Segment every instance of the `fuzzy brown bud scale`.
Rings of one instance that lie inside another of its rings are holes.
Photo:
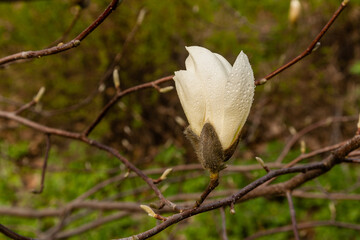
[[[225,150],[222,147],[221,143],[217,134],[214,128],[210,123],[206,123],[203,128],[201,132],[200,136],[198,136],[191,130],[190,126],[186,128],[185,133],[186,137],[189,139],[193,146],[197,155],[198,159],[204,168],[209,170],[211,174],[215,174],[226,168],[225,162],[232,156],[235,150],[238,143],[238,140],[235,141],[233,145],[229,148]]]

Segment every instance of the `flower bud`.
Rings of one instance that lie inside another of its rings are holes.
[[[289,13],[289,22],[292,24],[296,23],[300,15],[301,11],[301,4],[299,0],[291,0],[290,4]]]
[[[255,86],[253,72],[248,59],[242,51],[238,56],[233,66],[222,56],[212,52],[205,48],[195,46],[186,48],[190,54],[185,62],[186,70],[176,71],[174,79],[176,88],[180,101],[190,125],[184,132],[193,145],[196,151],[198,157],[204,168],[208,169],[212,172],[217,172],[224,168],[223,162],[229,159],[232,155],[237,145],[240,132],[248,116],[253,100]]]

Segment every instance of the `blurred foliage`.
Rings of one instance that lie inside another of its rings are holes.
[[[289,25],[287,17],[289,1],[201,0],[168,1],[136,0],[123,2],[113,14],[75,49],[55,55],[8,65],[0,70],[0,97],[1,109],[14,110],[20,104],[30,101],[42,85],[47,89],[41,104],[23,116],[44,124],[74,131],[81,131],[90,123],[115,92],[111,77],[105,77],[116,55],[122,52],[119,68],[122,89],[170,75],[176,70],[184,68],[184,61],[187,56],[184,46],[201,45],[226,57],[232,63],[242,49],[249,57],[258,80],[305,49],[340,4],[340,0],[302,0],[303,9],[296,25]],[[330,116],[353,115],[359,113],[360,99],[360,33],[358,26],[360,19],[360,0],[353,0],[321,42],[321,47],[312,55],[262,86],[257,87],[253,108],[243,132],[243,140],[231,164],[254,164],[254,156],[260,156],[268,163],[277,158],[289,137],[289,127],[300,129]],[[2,120],[0,130],[0,172],[1,206],[15,206],[33,208],[60,208],[101,181],[125,171],[119,162],[107,154],[69,140],[54,137],[50,157],[44,192],[37,196],[29,192],[38,187],[45,146],[43,135]],[[124,97],[112,110],[90,136],[118,149],[141,169],[167,167],[196,162],[193,150],[183,135],[183,127],[174,120],[179,116],[185,119],[175,92],[160,94],[154,90],[146,90]],[[72,0],[58,1],[22,1],[11,3],[0,2],[0,58],[20,51],[43,49],[61,37],[73,20],[77,8]],[[235,216],[226,212],[227,227],[229,239],[240,239],[262,230],[289,224],[290,220],[286,199],[282,197],[265,199],[256,199],[237,205]],[[336,221],[360,223],[360,210],[358,202],[294,198],[298,221],[327,220],[332,217],[329,204],[336,205]],[[155,239],[219,239],[221,220],[217,210],[193,217],[160,233]],[[109,239],[135,234],[155,226],[156,221],[143,214],[132,218],[128,216],[69,239]],[[358,167],[336,166],[332,171],[302,187],[315,191],[360,193],[359,186],[348,190],[346,186],[356,186],[360,178]],[[167,197],[181,193],[201,192],[208,183],[208,175],[202,172],[174,173],[169,176],[169,186],[166,182],[159,184]],[[121,192],[121,200],[144,203],[156,200],[149,189],[135,195],[129,190],[145,188],[142,180],[133,178],[109,186],[90,197],[101,200],[116,197]],[[345,139],[354,134],[354,122],[350,124],[334,125],[319,129],[305,137],[308,151]],[[47,230],[59,221],[53,218],[31,219],[0,216],[0,222],[25,235],[34,237],[36,232]],[[358,231],[329,227],[320,227],[300,232],[304,239],[357,239]],[[64,41],[70,40],[88,26],[105,8],[109,1],[92,0],[90,6],[81,11],[79,20]],[[222,177],[219,189],[241,188],[254,179],[263,175],[264,171],[255,171],[245,174],[229,174]],[[105,212],[94,212],[70,224],[66,229],[70,229],[111,213]],[[131,41],[123,47],[135,25],[141,8],[146,11],[145,17]],[[267,236],[260,239],[292,239],[290,232]],[[297,144],[284,161],[289,162],[301,153]],[[90,102],[72,110],[74,105],[82,102],[94,92],[98,92]],[[279,181],[290,178],[284,175]],[[256,125],[259,116],[261,121]]]
[[[357,62],[356,62],[351,66],[350,71],[352,74],[360,75],[360,61],[359,61]]]

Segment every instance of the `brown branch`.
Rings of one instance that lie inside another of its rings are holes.
[[[24,125],[36,130],[40,132],[47,133],[47,134],[60,136],[72,139],[81,139],[81,134],[64,130],[48,127],[40,124],[27,119],[16,115],[14,113],[3,111],[0,110],[0,118],[3,118],[16,121],[17,122]]]
[[[306,154],[302,154],[293,160],[282,167],[283,169],[291,167],[295,165],[301,161],[305,159],[313,157],[317,155],[331,151],[339,147],[345,143],[346,142],[343,142],[339,143],[329,146],[316,150]],[[273,178],[266,183],[266,185],[268,185],[275,180],[277,179],[275,178]]]
[[[344,144],[346,141],[339,143],[329,146],[321,148],[305,154],[302,154],[284,166],[283,167],[283,168],[287,168],[293,166],[303,160],[306,159],[313,157],[317,155],[332,151]]]
[[[240,201],[244,199],[248,199],[253,197],[257,194],[276,195],[283,194],[287,191],[291,190],[314,178],[324,174],[337,164],[340,163],[343,158],[352,151],[360,147],[360,136],[356,136],[343,145],[321,162],[317,163],[312,163],[285,169],[274,170],[262,177],[254,181],[232,196],[226,198],[212,203],[202,205],[197,208],[190,209],[171,216],[164,222],[151,229],[144,232],[128,238],[121,238],[130,240],[134,238],[141,239],[145,239],[155,235],[170,226],[178,222],[197,214],[218,208],[231,205],[235,201]],[[297,173],[302,172],[286,182],[269,186],[262,188],[257,188],[264,183],[273,178],[281,175],[293,173]]]
[[[90,189],[84,193],[80,196],[75,199],[75,201],[82,201],[89,197],[93,194],[94,194],[98,191],[102,189],[110,184],[124,180],[127,177],[123,175],[125,174],[122,174],[118,175],[101,182]]]
[[[296,218],[296,214],[292,199],[291,192],[287,190],[286,195],[288,201],[290,212],[291,219],[292,223],[292,225],[294,236],[296,240],[300,240],[298,229]]]
[[[312,131],[321,127],[325,127],[330,125],[331,123],[338,122],[354,121],[358,118],[355,116],[344,116],[342,117],[331,117],[320,121],[310,125],[304,128],[300,131],[294,135],[292,137],[287,143],[286,145],[275,162],[279,163],[283,161],[283,160],[290,150],[293,145],[302,137],[306,134]]]
[[[85,201],[74,201],[60,208],[43,209],[37,210],[27,208],[17,207],[12,207],[8,208],[4,207],[0,207],[0,212],[2,216],[8,215],[9,216],[15,216],[27,218],[36,218],[53,217],[57,217],[62,215],[64,211],[71,211],[75,209],[87,209],[110,210],[120,210],[130,212],[143,212],[138,203],[128,202],[103,201],[102,201],[89,200]]]
[[[92,222],[88,223],[74,229],[68,230],[63,231],[56,234],[54,237],[57,239],[69,238],[69,237],[81,234],[82,233],[93,229],[102,225],[106,223],[111,222],[129,215],[129,213],[126,213],[121,212],[117,213],[114,213],[114,214],[103,217],[98,218]]]
[[[299,223],[298,226],[300,230],[318,227],[328,226],[332,226],[342,228],[352,229],[355,230],[360,231],[360,225],[357,224],[340,222],[330,220],[328,221],[315,221]],[[288,226],[284,226],[267,230],[261,231],[258,232],[251,236],[244,239],[245,240],[253,240],[259,238],[263,236],[266,236],[278,233],[292,231],[292,226],[290,225],[286,225]]]
[[[261,194],[267,194],[271,195],[278,194],[282,194],[299,186],[305,182],[310,180],[328,171],[336,164],[341,162],[347,154],[359,146],[360,139],[355,137],[351,141],[343,145],[331,155],[322,162],[303,165],[290,168],[280,169],[271,171],[263,177],[253,182],[230,197],[215,202],[200,206],[196,209],[185,210],[184,212],[174,215],[168,218],[156,227],[136,236],[142,239],[149,237],[176,223],[194,215],[217,208],[232,205],[235,201],[239,202]],[[154,184],[152,180],[145,173],[138,169],[133,165],[116,150],[86,137],[98,124],[117,100],[123,96],[128,89],[119,93],[109,102],[91,125],[84,132],[84,134],[76,133],[48,127],[17,116],[11,113],[0,111],[0,117],[16,121],[30,127],[47,134],[52,134],[81,141],[110,153],[124,163],[130,169],[143,179],[154,191],[160,199],[162,203],[174,208],[176,208],[172,203],[165,199],[160,191]],[[286,182],[269,186],[261,187],[266,181],[277,176],[298,172],[302,172]],[[83,38],[79,40],[75,38],[72,43],[76,45],[101,23],[94,22],[91,26],[95,27],[89,32],[84,31],[79,36],[84,33]],[[333,21],[327,24],[329,28],[331,24],[340,13],[342,9],[332,17]],[[269,79],[301,59],[301,58],[288,66],[280,71],[265,80]],[[135,87],[129,93],[138,89],[137,88],[150,83],[146,83]],[[168,76],[163,82],[171,80],[172,76]],[[152,86],[147,86],[142,88],[156,87],[152,81]],[[28,58],[25,53],[19,53],[25,57],[20,59]],[[323,32],[319,39],[324,35],[327,29],[321,31]],[[91,206],[97,205],[99,203],[90,203]],[[346,3],[344,1],[341,6],[345,7]],[[4,58],[0,60],[0,66],[5,63],[1,63]],[[303,56],[302,58],[311,53],[312,48],[309,53]],[[263,83],[261,80],[257,85]],[[56,52],[43,55],[54,54]],[[9,62],[18,60],[14,59]],[[315,46],[318,41],[313,44]],[[49,49],[39,50],[44,51]]]
[[[8,63],[15,62],[22,59],[27,59],[41,57],[54,54],[68,50],[75,47],[79,46],[81,41],[84,39],[102,23],[123,0],[112,0],[111,2],[101,15],[89,26],[82,32],[72,40],[68,42],[63,44],[59,44],[56,46],[40,50],[34,51],[25,51],[14,54],[4,57],[0,59],[0,66]]]
[[[221,222],[221,239],[224,240],[228,240],[226,228],[226,219],[225,210],[222,206],[222,208],[220,208]]]
[[[47,168],[48,159],[51,146],[51,139],[49,134],[46,134],[46,149],[45,154],[44,161],[42,169],[41,182],[40,189],[32,191],[33,193],[38,194],[43,192],[44,186],[45,176]]]
[[[17,110],[16,109],[15,114],[17,114],[17,115],[28,109],[33,106],[37,103],[35,100],[33,100],[28,103],[22,106]]]
[[[290,67],[301,60],[302,59],[311,54],[319,42],[320,40],[325,34],[331,26],[335,21],[336,19],[347,5],[349,1],[348,0],[344,0],[327,23],[320,32],[310,44],[305,51],[304,51],[299,55],[284,65],[280,67],[274,71],[263,78],[255,81],[255,85],[260,85],[264,84],[269,80],[286,69]]]
[[[351,200],[360,201],[360,194],[356,194],[336,193],[323,193],[307,192],[300,190],[295,190],[292,192],[292,196],[302,198],[317,199],[321,199],[340,200]]]
[[[37,240],[35,239],[34,239],[22,236],[18,234],[1,224],[0,225],[0,233],[1,233],[10,238],[10,239],[17,240]]]
[[[153,180],[146,175],[139,169],[137,168],[124,157],[116,150],[110,147],[100,143],[94,140],[91,140],[87,138],[83,138],[83,141],[100,149],[104,150],[108,152],[123,162],[124,165],[133,171],[145,181],[151,188],[159,198],[161,201],[160,205],[157,207],[161,209],[164,205],[166,205],[174,209],[177,209],[176,205],[167,200],[153,182]]]
[[[86,209],[86,204],[82,206],[82,201],[103,188],[112,183],[117,182],[122,180],[126,177],[122,175],[118,175],[114,177],[113,177],[102,182],[96,185],[92,188],[66,205],[62,209],[59,213],[59,216],[62,216],[62,219],[59,224],[49,229],[44,233],[45,239],[52,238],[58,234],[61,230],[63,228],[71,222],[92,212],[92,210],[87,209],[89,210],[83,211],[83,212],[72,217],[70,217],[70,214],[73,209],[78,207],[81,208],[85,207]],[[110,205],[114,206],[114,204],[107,204],[110,202],[106,202],[106,205]],[[98,204],[101,202],[95,202]],[[119,206],[117,203],[117,207]]]
[[[167,76],[151,82],[138,85],[127,89],[116,94],[106,105],[101,111],[99,115],[97,117],[83,133],[84,136],[88,136],[91,132],[100,122],[105,116],[106,114],[115,103],[122,97],[133,92],[143,89],[149,88],[153,88],[154,86],[170,80],[173,78],[173,75],[169,76]]]
[[[266,83],[267,81],[283,71],[299,61],[308,55],[310,55],[319,42],[321,38],[322,38],[333,23],[347,5],[349,1],[348,0],[344,0],[339,7],[335,12],[331,18],[311,43],[306,50],[292,60],[287,63],[274,71],[263,78],[255,81],[255,85],[260,85]]]
[[[71,208],[80,208],[103,209],[112,210],[114,209],[131,211],[133,212],[137,210],[141,211],[137,204],[133,204],[129,205],[126,203],[106,202],[87,201],[83,203],[80,202],[72,204]],[[53,216],[61,214],[61,209],[56,211],[54,210],[41,210],[37,211],[25,209],[17,208],[13,208],[6,211],[4,209],[0,209],[1,215],[16,215],[16,213],[21,214],[18,216],[26,216],[23,214],[27,214],[27,217],[32,217],[32,218],[36,217]],[[348,196],[342,196],[338,195],[338,196],[333,195],[331,198],[342,199],[352,199],[357,200],[354,198],[350,195]],[[262,191],[262,195],[265,196],[265,195],[270,196],[269,191]],[[296,190],[293,195],[295,196],[299,196]],[[244,201],[251,198],[242,198],[241,201]],[[197,194],[193,194],[193,198],[197,198]],[[232,192],[226,191],[229,193],[223,193],[224,196]],[[325,196],[318,196],[318,198],[323,197]],[[313,195],[309,197],[314,197]],[[277,187],[272,189],[279,188]],[[276,194],[280,194],[279,192]],[[253,190],[256,191],[257,189]],[[66,206],[69,207],[71,206]]]
[[[346,158],[345,157],[344,162],[351,163],[355,163],[359,164],[360,163],[360,159]]]
[[[60,136],[81,141],[89,145],[94,146],[111,154],[121,161],[127,168],[132,170],[146,182],[159,198],[161,201],[159,208],[161,208],[165,205],[167,205],[175,209],[176,209],[176,205],[168,201],[163,195],[153,182],[151,178],[150,178],[134,165],[130,161],[124,157],[116,150],[112,148],[94,140],[88,138],[79,133],[71,132],[45,126],[8,112],[2,111],[0,109],[0,118],[4,118],[15,121],[22,124],[41,132]]]
[[[211,174],[210,177],[210,181],[207,187],[203,193],[201,195],[199,200],[197,200],[194,207],[196,208],[200,206],[205,200],[210,193],[219,185],[219,173],[215,173],[217,174]]]
[[[78,198],[65,206],[60,208],[41,209],[37,210],[19,207],[0,207],[0,215],[6,216],[14,216],[28,218],[33,218],[56,217],[60,216],[64,208],[73,209],[84,209],[117,210],[136,212],[142,213],[144,211],[139,208],[139,204],[126,202],[104,201],[99,201],[89,200],[85,201]],[[301,198],[318,199],[341,200],[345,200],[360,201],[360,194],[330,193],[323,193],[307,192],[300,190],[295,190],[291,192],[293,197]],[[184,208],[191,207],[194,200],[198,199],[199,193],[185,193],[183,194],[178,194],[174,196],[168,197],[169,200],[174,201],[189,201],[186,203],[178,204],[179,208]],[[212,203],[221,196],[223,198],[227,196],[236,194],[239,189],[231,189],[227,190],[224,190],[212,192],[211,197],[215,199],[210,201],[208,200],[204,203]],[[269,194],[269,191],[259,191],[255,196],[242,198],[240,202],[244,202],[253,198],[273,195],[275,194]],[[175,210],[168,208],[163,208],[160,213],[173,213]],[[281,196],[281,192],[276,194]],[[257,189],[253,190],[257,192]]]

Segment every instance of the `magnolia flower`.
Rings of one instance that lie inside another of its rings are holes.
[[[195,148],[198,157],[204,168],[208,169],[213,173],[219,172],[224,166],[223,162],[229,159],[232,155],[237,145],[240,132],[248,116],[253,101],[254,89],[254,79],[253,72],[248,59],[242,51],[238,56],[233,66],[222,56],[212,52],[205,48],[196,46],[186,47],[189,54],[185,62],[186,70],[176,71],[174,79],[178,95],[186,116],[190,125],[185,132]]]

